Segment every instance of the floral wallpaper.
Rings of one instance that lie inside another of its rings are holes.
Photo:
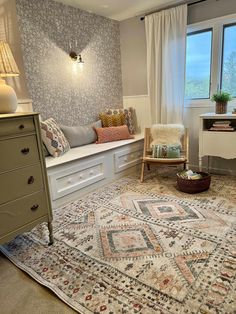
[[[43,119],[52,117],[61,124],[70,125],[86,124],[96,120],[99,112],[107,108],[115,108],[122,107],[122,91],[119,22],[49,0],[16,0],[17,13],[21,36],[21,42],[28,89],[33,102],[34,110],[40,112]],[[70,59],[69,54],[72,50],[82,55],[84,63],[83,67]]]

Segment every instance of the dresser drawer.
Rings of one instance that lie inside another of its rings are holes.
[[[0,237],[29,223],[47,214],[47,205],[44,191],[40,192],[32,195],[24,197],[15,201],[10,202],[1,206],[0,207]]]
[[[37,140],[36,135],[32,135],[28,136],[24,136],[19,138],[8,139],[4,140],[0,140],[0,172],[6,171],[23,166],[26,166],[35,163],[39,161],[39,156],[37,144]]]
[[[2,136],[6,136],[23,134],[25,133],[34,131],[35,129],[34,121],[32,116],[30,117],[24,117],[7,119],[2,119],[1,122],[0,133],[0,137]]]
[[[42,189],[43,187],[41,168],[40,164],[28,167],[16,170],[6,173],[0,175],[0,191],[1,195],[0,204],[2,204],[24,196],[38,191]]]

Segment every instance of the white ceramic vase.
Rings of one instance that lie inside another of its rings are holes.
[[[16,111],[17,107],[17,97],[15,92],[13,88],[10,86],[6,84],[5,80],[4,80],[0,78],[0,113],[12,113]]]

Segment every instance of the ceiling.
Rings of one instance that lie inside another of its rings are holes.
[[[182,0],[55,0],[55,1],[63,3],[67,5],[70,5],[75,7],[86,11],[113,19],[120,21],[129,18],[136,16],[139,16],[147,12],[151,12],[151,11],[165,7],[169,5],[176,4],[184,1]]]

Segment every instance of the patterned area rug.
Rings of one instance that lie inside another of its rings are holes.
[[[39,282],[52,290],[64,301],[80,313],[128,314],[135,313],[151,314],[166,313],[225,313],[230,314],[236,313],[236,280],[236,249],[235,245],[236,227],[236,179],[214,175],[210,191],[195,195],[188,195],[176,190],[174,176],[162,175],[149,177],[142,185],[136,177],[124,178],[81,199],[56,210],[54,214],[54,227],[55,243],[52,247],[47,246],[48,236],[47,227],[43,224],[35,228],[32,232],[21,235],[1,248],[4,254],[18,266]]]

